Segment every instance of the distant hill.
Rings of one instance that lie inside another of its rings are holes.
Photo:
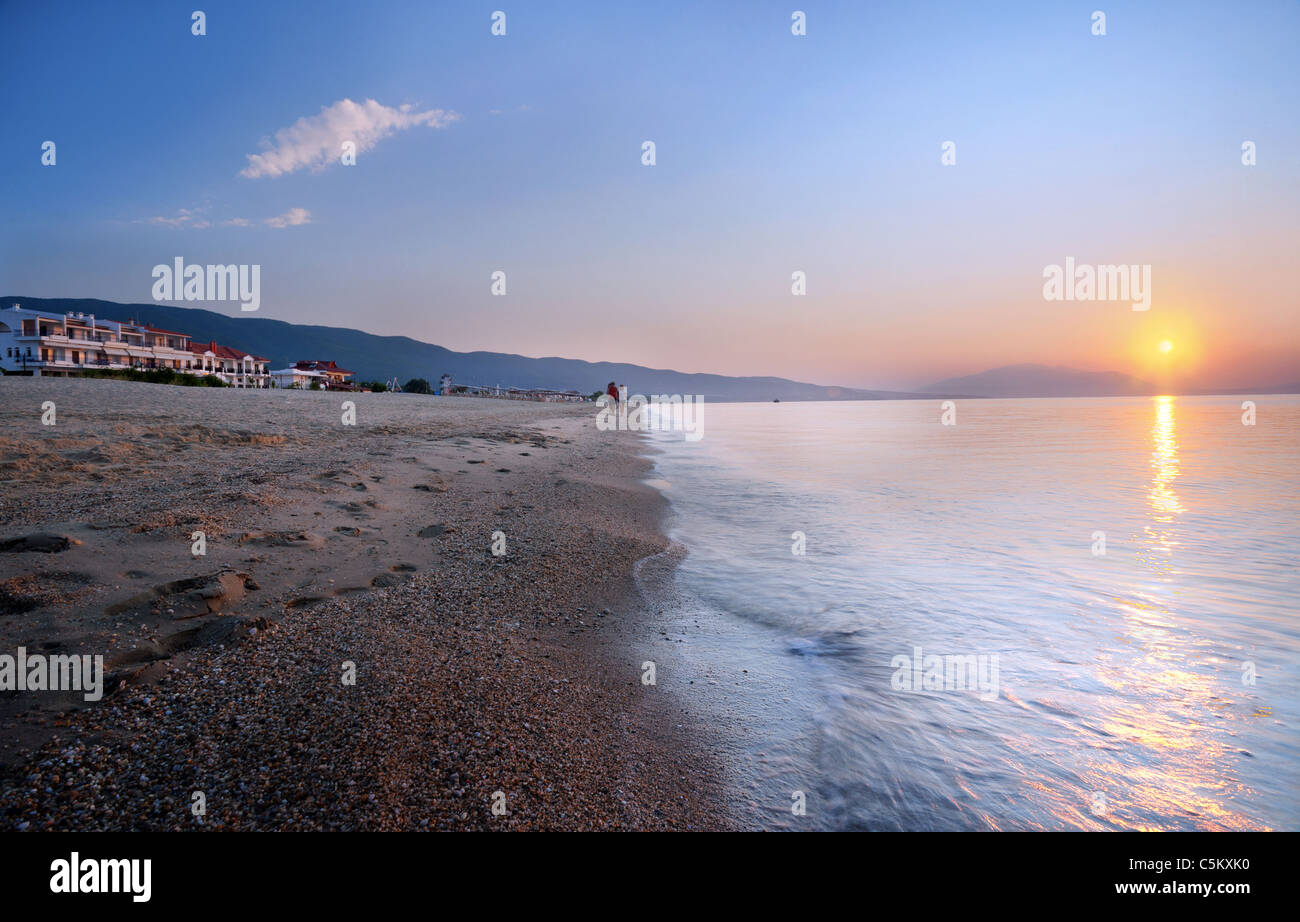
[[[804,383],[776,377],[738,377],[686,373],[622,363],[595,362],[552,357],[538,358],[491,352],[460,353],[402,336],[380,336],[353,329],[299,324],[259,317],[232,317],[206,310],[162,304],[125,304],[95,299],[49,299],[6,296],[0,303],[56,312],[81,312],[112,320],[134,320],[189,335],[195,343],[213,341],[268,358],[273,369],[282,368],[299,359],[332,359],[362,380],[425,378],[435,384],[443,373],[450,373],[456,383],[466,384],[573,389],[585,394],[603,390],[611,379],[626,385],[633,394],[700,394],[710,401],[731,401],[892,399],[910,395]]]
[[[1058,366],[1054,367],[1037,364],[1021,364],[992,369],[972,375],[947,379],[921,388],[925,394],[955,397],[1067,397],[1146,396],[1162,393],[1161,389],[1148,382],[1118,372],[1088,372]],[[1225,388],[1180,388],[1177,393],[1190,395],[1300,394],[1300,381],[1291,384]]]
[[[1022,364],[997,368],[971,375],[947,379],[921,388],[926,393],[973,397],[1068,397],[1149,395],[1158,390],[1151,384],[1117,372],[1088,372],[1062,367],[1053,367],[1036,364]]]

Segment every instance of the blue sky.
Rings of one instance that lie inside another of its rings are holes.
[[[627,361],[691,371],[770,375],[858,386],[906,386],[1017,361],[1149,373],[1148,341],[1177,337],[1183,376],[1223,384],[1300,379],[1300,304],[1289,268],[1300,233],[1299,4],[842,3],[656,3],[637,10],[596,3],[1,3],[0,22],[8,53],[1,80],[0,289],[5,293],[149,302],[153,265],[172,261],[261,264],[262,316],[408,335],[450,347]],[[359,154],[356,167],[301,168],[280,176],[241,176],[266,139],[347,99],[394,111],[455,113],[456,119],[396,129]],[[1113,303],[1044,302],[1041,270],[1069,255],[1081,262],[1152,264],[1154,305],[1145,315]],[[790,273],[807,272],[808,296],[791,297]],[[807,12],[808,35],[790,35],[791,10]],[[191,9],[207,13],[207,36],[190,35]],[[490,274],[507,272],[508,295],[490,295]],[[957,165],[940,165],[942,141],[957,142]],[[493,10],[505,9],[507,35],[490,35]],[[1090,13],[1104,9],[1108,34],[1092,36]],[[43,141],[57,142],[57,165],[40,165]],[[657,165],[641,165],[642,141],[657,143]],[[1240,145],[1256,142],[1258,165],[1242,166]],[[237,304],[197,304],[237,315]]]

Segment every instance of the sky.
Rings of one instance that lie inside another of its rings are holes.
[[[158,263],[260,265],[261,307],[253,314],[230,302],[182,302],[220,312],[405,335],[460,351],[489,350],[864,387],[906,388],[1006,364],[1043,363],[1198,386],[1246,386],[1300,381],[1300,298],[1295,277],[1300,226],[1300,3],[924,3],[524,3],[26,2],[0,0],[6,62],[0,73],[0,294],[150,302]],[[1150,310],[1135,312],[1127,301],[1046,301],[1043,270],[1069,258],[1079,265],[1150,265]],[[341,141],[357,143],[356,165],[341,164]],[[206,35],[191,34],[194,8],[204,10]],[[792,11],[805,13],[806,35],[792,35]],[[792,294],[793,272],[805,273],[806,295]],[[505,12],[505,35],[492,35],[494,11]],[[491,293],[495,271],[505,272],[505,295]],[[655,165],[643,164],[643,142],[655,142]],[[1243,164],[1243,142],[1254,142],[1255,165]],[[55,164],[43,164],[45,141],[55,142]],[[1096,9],[1105,13],[1105,35],[1094,35]]]

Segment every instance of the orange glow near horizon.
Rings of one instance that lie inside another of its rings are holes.
[[[1159,386],[1173,388],[1197,374],[1205,365],[1205,332],[1197,322],[1186,313],[1161,311],[1158,315],[1154,310],[1137,320],[1127,338],[1126,361],[1133,375]]]

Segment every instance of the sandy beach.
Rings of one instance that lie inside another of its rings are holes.
[[[667,689],[641,684],[648,613],[632,579],[632,564],[667,547],[658,527],[665,501],[640,481],[648,468],[639,434],[596,431],[592,407],[414,395],[200,389],[100,380],[8,377],[0,392],[0,651],[104,655],[104,699],[90,704],[75,692],[6,692],[0,695],[0,827],[8,829],[694,829],[728,827],[715,759],[701,746],[699,728]],[[355,402],[355,426],[342,423],[344,400]],[[41,424],[47,400],[55,406],[55,425]],[[203,792],[205,815],[193,815],[194,792]],[[204,555],[194,555],[195,532],[203,533]],[[492,810],[496,791],[504,795],[505,812]],[[355,666],[355,685],[343,680],[349,662]]]

